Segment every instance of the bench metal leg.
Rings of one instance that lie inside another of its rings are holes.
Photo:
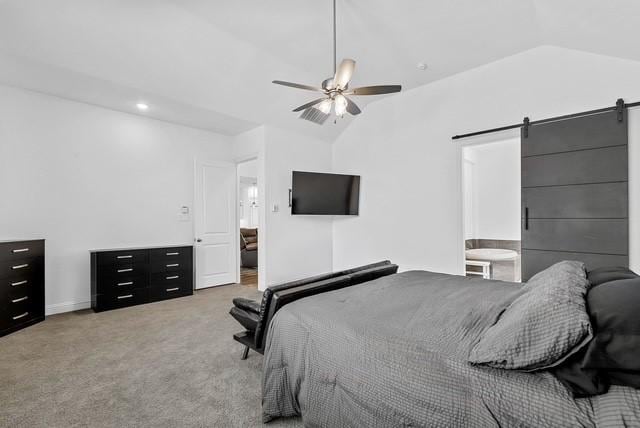
[[[246,346],[245,347],[242,353],[241,360],[246,360],[248,356],[249,348],[250,347]]]

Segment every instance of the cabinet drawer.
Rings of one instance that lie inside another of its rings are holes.
[[[0,278],[13,280],[11,279],[19,280],[33,277],[39,274],[42,275],[43,265],[43,256],[33,257],[21,259],[0,261]]]
[[[44,312],[42,303],[35,300],[26,299],[15,303],[2,309],[0,316],[0,330],[3,330],[19,326],[23,324],[28,323],[36,319],[43,318]]]
[[[182,271],[192,271],[192,263],[190,259],[184,258],[185,259],[165,260],[151,260],[151,273],[160,273]]]
[[[98,266],[97,270],[98,278],[102,279],[109,278],[119,281],[136,276],[143,276],[147,274],[148,270],[148,265],[143,263],[132,263],[122,263]]]
[[[43,285],[43,280],[42,276],[37,275],[35,271],[30,274],[17,278],[0,278],[0,302],[4,301],[7,298],[14,295],[14,293],[34,292],[34,290],[41,292]]]
[[[0,262],[5,261],[21,260],[27,258],[43,256],[44,254],[44,240],[33,240],[31,241],[21,241],[5,243],[0,243]]]
[[[174,272],[158,273],[152,274],[150,278],[150,285],[152,288],[161,287],[159,288],[165,287],[170,288],[178,284],[187,283],[192,284],[192,272],[183,270]]]
[[[146,303],[149,301],[148,294],[148,288],[142,288],[140,289],[136,289],[124,290],[120,293],[106,294],[100,294],[96,296],[96,306],[94,310],[101,311],[126,307]]]
[[[152,272],[163,272],[169,270],[175,270],[182,269],[191,270],[192,262],[192,247],[173,247],[175,248],[154,249],[150,251],[150,263]]]
[[[128,289],[141,288],[148,287],[148,277],[145,275],[140,275],[126,274],[127,273],[119,275],[99,278],[97,282],[97,294],[118,292],[119,290]]]
[[[37,303],[41,302],[43,293],[41,284],[36,283],[36,281],[23,280],[28,282],[19,281],[19,285],[15,286],[10,286],[0,289],[0,308],[5,309],[23,301],[35,302]]]
[[[113,251],[101,252],[97,254],[97,263],[99,267],[106,266],[135,265],[145,265],[148,261],[148,250],[123,250],[121,251]]]
[[[175,284],[160,286],[157,285],[149,289],[150,296],[150,300],[153,301],[162,300],[185,296],[193,294],[193,289],[192,285],[190,281],[183,281]]]

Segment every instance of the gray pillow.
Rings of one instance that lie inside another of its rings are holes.
[[[590,285],[582,262],[563,261],[535,275],[523,288],[524,293],[510,304],[495,324],[485,331],[470,352],[469,362],[504,369],[515,369],[527,371],[534,371],[556,366],[576,352],[592,338],[592,328],[586,307],[585,298]]]

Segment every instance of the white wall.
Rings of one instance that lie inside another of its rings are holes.
[[[320,273],[332,271],[332,216],[292,216],[288,206],[289,192],[292,182],[292,170],[331,172],[332,146],[327,142],[274,127],[266,127],[265,157],[266,207],[265,211],[266,225],[265,231],[266,235],[266,284],[270,285]],[[273,205],[278,205],[278,212],[273,212]]]
[[[477,231],[478,216],[477,213],[478,209],[476,200],[477,192],[474,191],[475,179],[475,160],[472,151],[468,150],[463,153],[463,199],[464,221],[464,240],[474,239],[478,236]]]
[[[389,97],[369,105],[360,117],[342,134],[333,146],[334,171],[362,175],[360,217],[335,220],[333,253],[334,269],[388,257],[405,269],[415,268],[462,274],[463,251],[460,143],[451,140],[452,135],[520,122],[525,115],[533,120],[612,105],[619,96],[630,102],[640,100],[640,63],[552,47],[541,47],[431,84]],[[640,206],[638,200],[640,185],[637,172],[640,167],[640,113],[630,114],[631,190],[631,266],[640,269]]]
[[[258,163],[257,159],[239,163],[237,167],[238,175],[242,177],[248,177],[257,179],[258,169]]]
[[[521,178],[520,139],[502,141],[465,147],[463,152],[465,163],[472,172],[472,176],[469,181],[465,183],[465,194],[465,203],[471,198],[471,206],[464,205],[465,225],[471,225],[472,230],[465,229],[465,239],[471,239],[520,240],[521,196]]]
[[[232,160],[231,139],[220,135],[7,87],[0,85],[0,199],[3,203],[0,218],[0,239],[46,238],[46,302],[48,314],[87,307],[90,301],[89,249],[129,246],[188,244],[193,243],[193,226],[191,221],[180,221],[178,215],[180,206],[193,206],[193,163],[195,157],[219,160]]]

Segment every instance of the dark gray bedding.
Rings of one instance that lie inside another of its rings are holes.
[[[269,331],[264,359],[263,384],[263,418],[265,422],[278,417],[301,415],[306,427],[394,427],[398,426],[461,427],[573,427],[577,426],[594,427],[640,426],[640,391],[625,387],[614,387],[605,395],[574,400],[568,391],[548,372],[527,373],[469,365],[468,352],[486,329],[492,325],[502,310],[521,293],[520,285],[419,271],[411,271],[297,301],[286,306],[277,313]]]

